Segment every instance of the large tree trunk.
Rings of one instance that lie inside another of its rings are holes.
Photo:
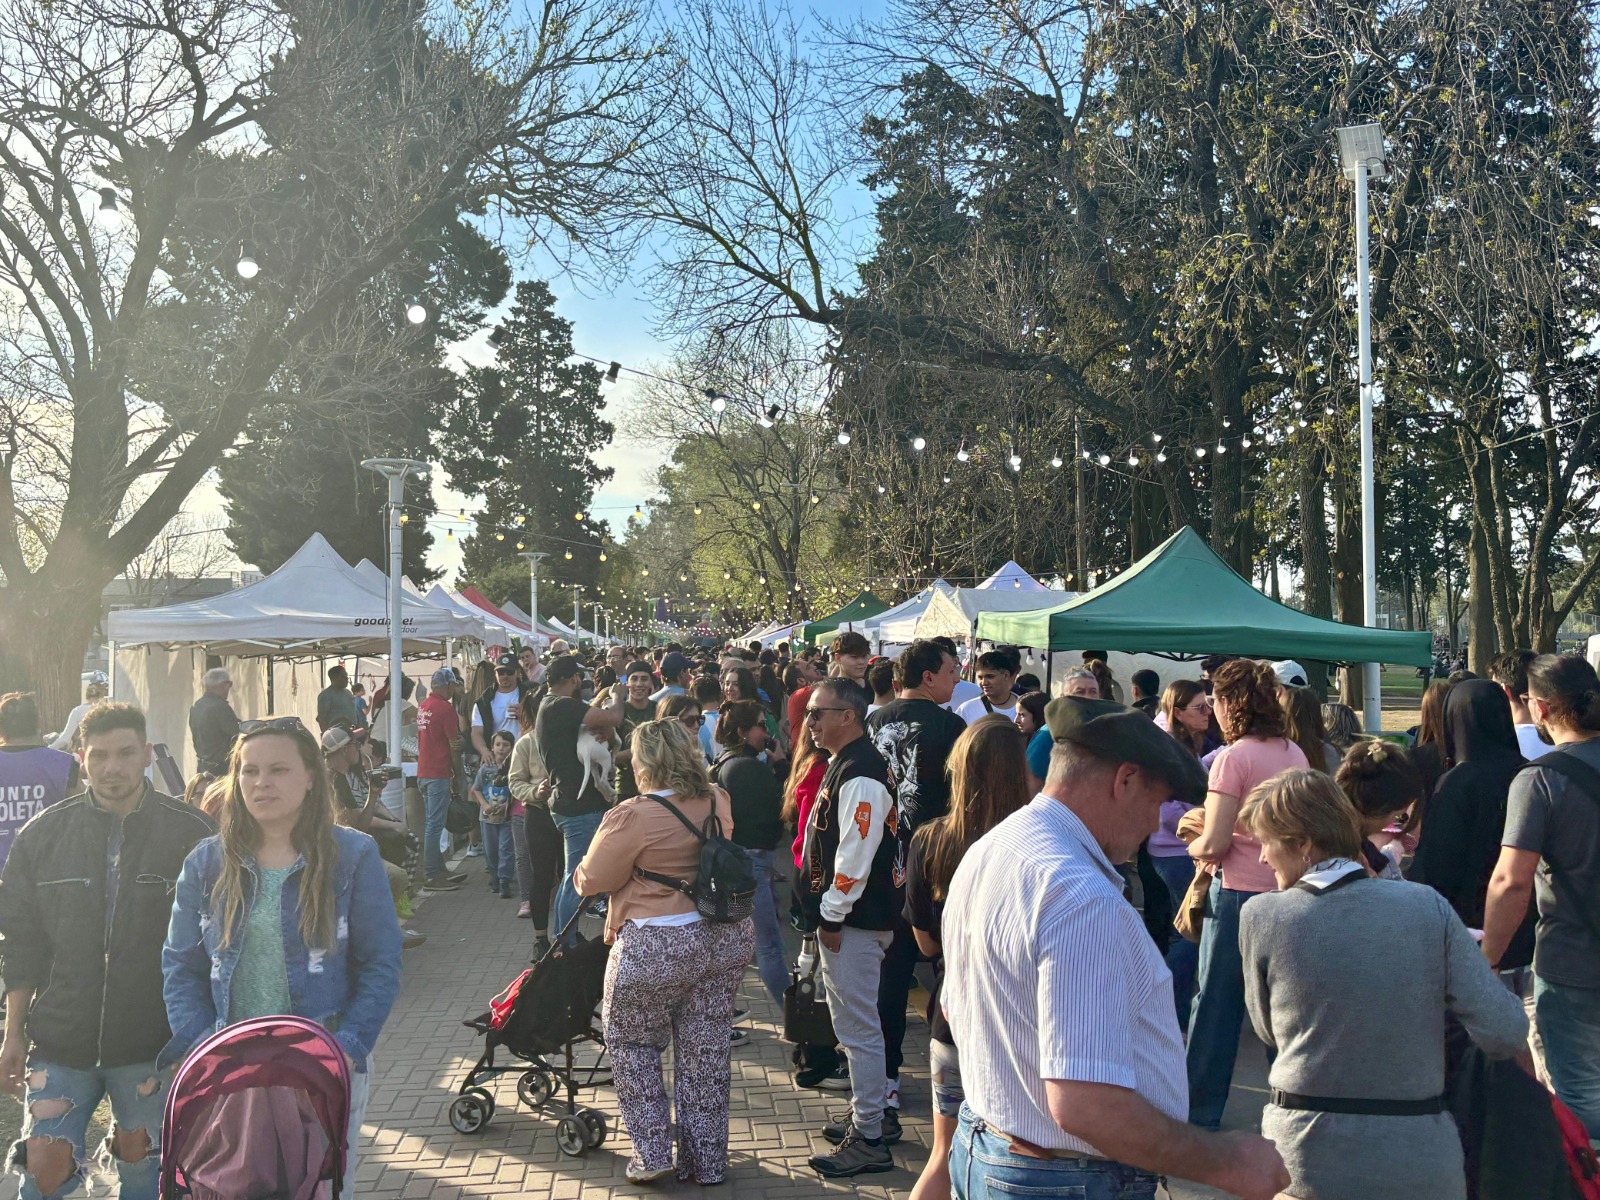
[[[37,579],[26,579],[12,583],[4,592],[5,602],[0,608],[0,692],[29,691],[37,693],[42,730],[60,730],[71,708],[81,700],[81,674],[85,651],[99,620],[101,588],[90,584],[68,588],[53,587]]]
[[[1303,567],[1301,604],[1304,612],[1327,620],[1332,618],[1331,573],[1326,504],[1326,476],[1327,452],[1319,443],[1299,459],[1301,469],[1298,484],[1300,519],[1301,556]],[[1327,694],[1327,670],[1324,663],[1304,663],[1308,672],[1308,683],[1324,698]]]
[[[1485,530],[1481,523],[1474,519],[1471,526],[1469,573],[1469,604],[1468,665],[1477,675],[1486,676],[1489,664],[1497,652],[1496,625],[1490,578],[1489,554]]]

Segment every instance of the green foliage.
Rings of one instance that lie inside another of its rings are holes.
[[[489,580],[512,563],[528,570],[518,555],[522,550],[546,552],[539,575],[551,585],[596,584],[607,573],[599,558],[609,539],[608,525],[588,512],[595,490],[612,475],[593,458],[613,438],[612,424],[602,417],[601,373],[593,364],[572,362],[571,324],[554,313],[554,296],[543,281],[521,281],[510,313],[497,328],[496,365],[470,369],[460,377],[436,434],[436,452],[456,491],[484,497],[475,532],[463,540],[464,573],[468,581]],[[559,603],[545,611],[562,613]]]

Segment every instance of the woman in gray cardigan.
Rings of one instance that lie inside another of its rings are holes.
[[[1269,1072],[1271,1101],[1263,1112],[1262,1133],[1275,1143],[1293,1177],[1286,1195],[1303,1200],[1460,1200],[1465,1196],[1463,1157],[1454,1122],[1443,1109],[1445,1013],[1452,1012],[1479,1046],[1493,1056],[1513,1057],[1525,1048],[1528,1026],[1520,1001],[1497,980],[1470,933],[1439,894],[1424,885],[1370,877],[1362,862],[1359,817],[1335,783],[1318,771],[1287,771],[1254,789],[1240,817],[1262,843],[1262,858],[1275,872],[1281,891],[1262,895],[1242,912],[1240,934],[1248,1012],[1258,1036],[1277,1053]]]

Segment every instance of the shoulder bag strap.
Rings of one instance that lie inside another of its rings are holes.
[[[1547,768],[1562,776],[1577,790],[1594,803],[1600,804],[1600,772],[1567,751],[1558,748],[1523,767],[1524,771],[1534,768]],[[1591,910],[1589,905],[1563,873],[1545,858],[1552,884],[1560,896],[1563,904],[1571,908],[1596,943],[1600,943],[1600,921]]]
[[[692,884],[665,874],[645,870],[636,866],[635,873],[641,877],[673,888],[692,898],[697,898]],[[655,801],[667,809],[703,844],[708,840],[706,835],[694,827],[693,823],[673,804],[663,796],[655,793],[648,793],[644,797]]]

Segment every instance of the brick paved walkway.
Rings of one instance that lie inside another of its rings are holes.
[[[412,924],[429,936],[427,944],[407,954],[403,991],[379,1047],[358,1183],[363,1200],[459,1200],[466,1197],[523,1196],[539,1200],[603,1200],[649,1194],[700,1196],[702,1188],[665,1181],[644,1189],[625,1181],[629,1144],[618,1124],[614,1092],[604,1087],[582,1102],[605,1112],[611,1132],[606,1144],[582,1159],[565,1157],[556,1146],[554,1123],[517,1104],[514,1073],[493,1082],[497,1113],[485,1131],[468,1137],[451,1129],[444,1111],[482,1042],[458,1021],[486,1010],[487,1002],[527,963],[530,923],[515,919],[513,905],[493,897],[483,885],[481,860],[467,859],[462,866],[471,876],[461,892],[427,897]],[[726,1194],[735,1200],[854,1194],[869,1200],[904,1200],[924,1164],[931,1135],[926,1066],[926,1026],[914,1019],[907,1036],[905,1137],[894,1153],[901,1170],[843,1182],[825,1183],[805,1163],[824,1143],[812,1137],[831,1112],[847,1108],[847,1096],[798,1090],[791,1081],[787,1045],[780,1038],[779,1017],[751,969],[742,988],[740,1006],[751,1009],[749,1041],[734,1049],[729,1184]],[[1259,1080],[1248,1039],[1229,1125],[1253,1123],[1260,1109]],[[1171,1200],[1196,1200],[1219,1193],[1175,1183]]]

